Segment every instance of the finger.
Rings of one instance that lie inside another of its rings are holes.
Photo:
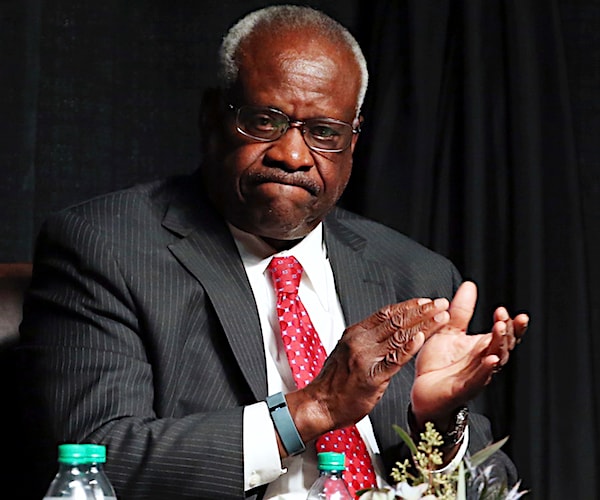
[[[450,315],[450,319],[449,324],[453,327],[457,328],[461,331],[466,331],[474,312],[477,298],[477,286],[472,282],[466,281],[460,285],[450,305],[449,313]]]
[[[461,388],[451,397],[459,404],[465,404],[476,396],[492,379],[495,367],[499,365],[499,358],[494,354],[486,355],[482,356],[480,349],[474,349],[480,353],[467,357],[453,368],[460,383],[452,384],[455,389]],[[480,343],[485,345],[486,341],[482,336]]]
[[[398,304],[389,305],[381,309],[369,318],[369,322],[361,324],[364,328],[369,329],[377,342],[387,344],[392,348],[397,348],[413,338],[416,333],[423,332],[427,338],[434,331],[438,329],[447,321],[449,317],[446,311],[449,305],[447,299],[441,298],[433,301],[429,299],[415,299]]]
[[[516,344],[520,343],[521,339],[527,330],[529,320],[529,316],[523,312],[512,319],[505,307],[498,307],[494,313],[494,321],[504,321],[507,325],[507,332],[509,339],[509,350],[512,350]]]
[[[514,326],[513,320],[510,318],[503,322],[505,326],[505,334],[504,332],[505,340],[507,345],[507,349],[510,351],[515,347],[516,343],[515,331]]]
[[[498,307],[494,313],[494,323],[503,322],[506,326],[506,337],[507,347],[509,351],[515,348],[516,342],[515,332],[513,322],[508,312],[505,307]]]
[[[450,303],[445,299],[441,298],[427,303],[421,303],[419,310],[412,310],[409,315],[397,317],[392,313],[390,321],[384,324],[383,340],[387,345],[388,351],[397,351],[405,353],[408,342],[412,341],[417,334],[423,334],[424,341],[448,322],[449,316],[447,309]]]
[[[464,383],[465,392],[463,396],[468,396],[468,399],[472,399],[486,385],[490,383],[494,374],[501,369],[501,359],[496,352],[490,353],[490,349],[493,349],[502,351],[502,336],[500,332],[491,332],[492,337],[487,349],[483,349],[483,355],[476,355],[478,349],[474,349],[473,355],[470,360],[468,365],[464,371],[465,382]],[[482,336],[479,345],[485,345],[486,336]]]
[[[486,354],[492,354],[498,357],[498,363],[494,368],[499,369],[502,367],[508,362],[509,352],[510,338],[507,332],[507,323],[503,321],[498,321],[493,325],[492,332],[492,339],[488,348]]]
[[[390,350],[384,359],[384,365],[389,367],[393,365],[403,365],[416,355],[424,343],[425,341],[425,335],[421,332],[417,332],[414,336],[411,341],[408,342],[399,349],[394,350]]]
[[[448,322],[449,316],[446,310],[450,305],[447,299],[441,298],[433,301],[429,299],[421,299],[414,302],[395,304],[383,308],[376,313],[377,323],[375,328],[370,332],[372,337],[378,339],[382,363],[388,368],[394,365],[401,366],[408,362],[412,356],[416,354],[426,339]]]
[[[494,322],[501,321],[506,321],[510,319],[510,316],[506,308],[501,306],[497,308],[494,312]]]
[[[415,298],[400,303],[387,305],[359,323],[358,325],[363,329],[368,330],[373,330],[379,327],[393,317],[395,321],[403,322],[415,315],[418,315],[420,310],[425,310],[431,306],[432,300],[428,298]]]
[[[512,351],[516,345],[517,344],[517,340],[515,335],[514,334],[514,328],[513,321],[511,320],[507,323],[507,347],[509,351]]]
[[[527,331],[529,323],[529,317],[526,313],[521,313],[515,317],[514,322],[513,320],[515,332],[514,333],[516,340],[517,344],[521,342],[522,338]]]
[[[484,358],[481,363],[481,376],[482,380],[485,376],[484,385],[487,385],[492,381],[493,375],[500,372],[502,368],[499,359],[496,355],[491,355]]]

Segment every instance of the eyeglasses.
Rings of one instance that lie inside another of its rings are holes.
[[[320,152],[342,152],[350,146],[353,135],[360,132],[360,123],[357,117],[352,124],[330,118],[312,118],[304,121],[294,120],[281,111],[274,108],[246,105],[237,108],[229,103],[229,108],[236,113],[236,123],[237,131],[243,135],[262,142],[274,142],[283,136],[289,128],[298,128],[301,132],[306,145],[312,150]]]

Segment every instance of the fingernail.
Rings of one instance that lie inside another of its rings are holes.
[[[447,307],[448,303],[447,299],[443,298],[437,298],[439,299],[435,299],[434,304],[437,307]]]
[[[447,321],[448,317],[448,313],[445,311],[444,311],[437,313],[434,317],[434,321],[438,322],[439,323]]]
[[[426,298],[422,298],[418,300],[418,305],[423,305],[428,303],[431,302],[431,299]]]

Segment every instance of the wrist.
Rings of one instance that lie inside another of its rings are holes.
[[[312,441],[327,432],[334,429],[329,413],[324,409],[324,405],[314,398],[314,396],[305,388],[288,394],[287,393],[286,397],[289,410],[295,422],[297,428],[304,442]]]
[[[424,419],[422,416],[419,421],[412,409],[412,404],[408,404],[407,417],[409,428],[413,438],[418,438],[419,434],[424,431],[425,425],[429,421],[433,423],[436,429],[442,435],[443,445],[439,448],[442,452],[446,453],[456,449],[463,440],[467,426],[469,412],[467,406],[462,406],[456,409],[448,416],[437,419]]]
[[[288,408],[286,399],[282,392],[268,396],[265,401],[268,407],[271,418],[276,431],[279,437],[279,441],[283,447],[288,456],[293,456],[302,453],[305,449],[305,445],[300,435]]]

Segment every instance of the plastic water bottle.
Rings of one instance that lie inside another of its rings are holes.
[[[323,452],[318,454],[318,467],[320,472],[319,476],[310,489],[308,493],[307,500],[354,500],[343,477],[343,473],[345,469],[345,456],[343,453],[329,452]]]
[[[113,487],[105,473],[103,468],[106,461],[106,449],[104,445],[90,444],[85,444],[86,452],[89,460],[88,479],[89,484],[92,490],[94,500],[116,500],[116,495]]]
[[[113,487],[103,471],[103,465],[106,460],[105,446],[93,444],[64,444],[59,446],[58,455],[59,469],[43,500],[65,499],[82,500],[116,500],[116,495]]]

